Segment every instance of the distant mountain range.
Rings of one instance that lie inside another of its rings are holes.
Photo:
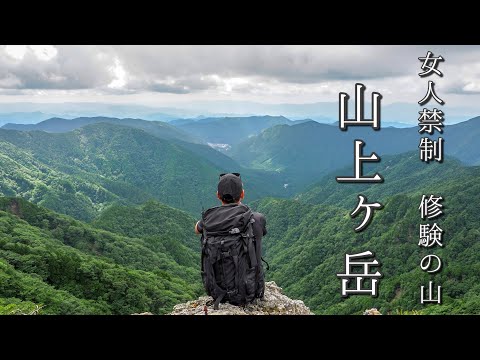
[[[62,133],[81,128],[91,124],[107,123],[135,128],[161,139],[167,140],[207,160],[218,168],[235,170],[241,168],[243,173],[251,175],[262,182],[266,179],[275,183],[277,187],[285,186],[283,195],[276,193],[280,196],[302,191],[305,187],[333,170],[347,166],[353,162],[353,141],[358,138],[366,143],[364,150],[365,154],[375,151],[379,156],[401,153],[417,149],[421,135],[418,132],[418,126],[407,128],[396,128],[385,126],[377,133],[368,127],[351,127],[345,132],[340,131],[334,124],[322,124],[309,120],[292,121],[282,116],[256,116],[243,118],[234,117],[186,119],[177,119],[168,123],[157,121],[149,121],[138,119],[122,119],[101,117],[68,119],[54,118],[35,124],[6,124],[1,128],[25,131],[40,130],[53,133]],[[453,156],[470,165],[480,164],[480,148],[476,145],[480,130],[478,125],[480,118],[474,118],[464,122],[444,127],[445,154]],[[256,170],[259,176],[254,176]]]
[[[72,103],[0,103],[0,119],[5,119],[2,123],[20,123],[18,115],[14,118],[8,118],[8,113],[24,113],[26,118],[31,116],[27,114],[38,112],[51,115],[45,117],[41,116],[37,120],[34,116],[31,122],[35,123],[53,117],[69,118],[82,117],[95,117],[101,115],[105,117],[128,118],[139,118],[147,120],[168,121],[183,118],[208,117],[239,117],[268,115],[273,116],[284,116],[292,120],[310,119],[322,123],[332,123],[338,120],[338,103],[336,98],[331,102],[323,102],[299,104],[268,104],[249,101],[227,101],[223,100],[211,101],[195,101],[183,103],[153,106],[149,106],[134,104],[114,104],[94,102]],[[419,106],[415,103],[391,103],[382,105],[382,120],[384,124],[391,123],[397,123],[415,125],[418,117]],[[480,111],[478,107],[459,107],[449,106],[447,122],[451,124],[464,121],[477,115]],[[366,116],[370,115],[370,104],[365,102]],[[344,90],[350,92],[348,88]],[[353,105],[349,107],[353,109]]]
[[[249,101],[194,101],[180,105],[182,109],[201,115],[212,116],[212,112],[217,117],[221,114],[230,114],[228,116],[257,116],[261,115],[284,116],[292,120],[310,119],[322,123],[332,123],[338,120],[338,102],[336,96],[334,101],[298,104],[280,103],[282,104],[268,104]],[[418,104],[414,103],[395,103],[382,103],[381,113],[383,123],[397,123],[415,125],[417,121],[419,108]],[[449,106],[447,123],[453,124],[459,122],[465,121],[477,115],[480,111],[479,107],[459,107]],[[370,117],[370,112],[371,106],[369,102],[365,102],[365,115]],[[344,89],[348,93],[353,93],[354,87],[350,89]],[[351,113],[355,106],[350,105]],[[170,112],[165,109],[163,112]],[[353,116],[352,112],[349,116]]]
[[[126,118],[122,119],[106,117],[83,117],[71,119],[57,118],[48,119],[35,124],[23,124],[11,123],[5,124],[0,128],[9,130],[30,131],[36,130],[54,133],[68,132],[94,123],[107,123],[132,127],[144,130],[148,133],[163,139],[176,140],[184,142],[208,144],[218,150],[228,151],[231,146],[259,133],[265,129],[278,124],[290,125],[297,124],[308,120],[293,121],[281,116],[254,116],[252,117],[230,117],[212,118],[178,119],[169,122],[157,121],[150,121],[139,119]]]
[[[0,126],[8,123],[23,124],[35,124],[50,118],[56,117],[56,115],[54,114],[45,113],[38,111],[34,112],[18,112],[4,113],[0,113]],[[71,117],[66,117],[69,118]]]
[[[20,102],[18,103],[4,103],[0,104],[0,112],[4,114],[13,113],[23,113],[25,114],[38,112],[46,114],[54,114],[54,116],[49,116],[44,118],[39,121],[52,117],[72,118],[79,117],[96,117],[101,115],[105,117],[132,118],[140,117],[149,120],[157,120],[166,121],[184,117],[194,117],[198,115],[196,112],[174,108],[164,107],[156,107],[133,104],[115,104],[95,102],[85,102],[77,103],[73,102],[57,103],[36,103]],[[18,122],[16,121],[6,121],[9,122]]]
[[[23,131],[42,131],[50,133],[63,133],[78,129],[88,125],[100,123],[105,123],[122,126],[126,126],[142,130],[149,134],[159,138],[176,142],[179,145],[189,150],[200,154],[218,166],[225,167],[231,166],[234,167],[239,165],[229,158],[207,145],[199,138],[197,138],[165,122],[126,118],[122,119],[106,117],[82,117],[73,119],[53,118],[34,124],[19,124],[9,123],[1,127],[1,129]]]
[[[301,187],[336,169],[342,168],[353,163],[354,149],[354,139],[361,139],[365,142],[364,153],[368,155],[374,150],[380,157],[391,154],[397,154],[417,149],[422,136],[418,132],[418,127],[408,128],[383,128],[379,131],[374,131],[369,127],[350,127],[345,133],[337,127],[311,121],[291,126],[280,125],[269,128],[258,135],[250,138],[234,146],[229,154],[243,166],[273,171],[282,172],[293,184]],[[445,140],[445,154],[456,157],[466,164],[471,165],[480,165],[480,150],[477,139],[480,134],[480,116],[468,121],[445,127],[442,136]],[[439,135],[435,134],[434,139]]]
[[[82,127],[87,125],[99,123],[107,123],[132,127],[144,130],[151,134],[164,139],[180,139],[184,141],[197,142],[201,141],[165,122],[155,121],[149,121],[138,119],[127,118],[123,119],[104,117],[82,117],[73,119],[55,118],[51,118],[35,124],[22,124],[8,123],[0,128],[9,130],[30,131],[35,130],[53,133],[59,133],[68,132]]]

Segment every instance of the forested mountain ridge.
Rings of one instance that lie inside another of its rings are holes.
[[[39,160],[31,150],[20,148],[8,142],[0,140],[0,194],[6,196],[20,196],[40,205],[72,216],[78,219],[89,220],[110,203],[134,203],[147,201],[152,195],[124,182],[114,181],[98,175],[79,170],[75,173],[68,173]]]
[[[10,123],[3,126],[0,129],[8,130],[27,131],[42,131],[52,133],[66,133],[93,124],[102,123],[106,123],[114,125],[125,126],[143,130],[150,135],[173,142],[193,152],[198,154],[212,162],[216,165],[222,167],[230,166],[235,167],[239,167],[232,159],[207,145],[205,141],[194,135],[190,135],[180,129],[165,122],[159,121],[151,121],[139,119],[123,118],[124,119],[105,117],[82,117],[73,119],[55,118],[49,119],[36,124],[16,124]]]
[[[100,211],[107,206],[117,202],[125,204],[138,204],[152,198],[172,206],[198,214],[202,209],[216,204],[215,194],[218,174],[228,171],[238,171],[233,161],[230,169],[222,168],[204,157],[185,148],[177,143],[158,138],[138,129],[104,123],[98,123],[65,133],[49,133],[38,131],[26,132],[11,130],[0,130],[0,146],[4,146],[0,160],[6,164],[0,170],[3,174],[1,181],[0,194],[11,196],[19,196],[84,220],[91,220]],[[250,199],[266,195],[288,194],[283,185],[283,180],[275,174],[246,170],[245,187]]]
[[[233,159],[217,149],[213,143],[211,147],[207,143],[219,139],[223,142],[230,141],[230,138],[234,138],[233,144],[239,142],[273,125],[280,124],[286,124],[290,125],[297,124],[303,121],[293,121],[281,116],[224,117],[217,118],[187,119],[180,119],[167,122],[127,118],[98,117],[82,117],[71,119],[53,118],[34,124],[21,124],[9,123],[4,125],[0,129],[31,132],[32,131],[42,131],[52,133],[66,133],[92,124],[105,123],[143,130],[148,134],[171,142],[211,162],[216,166],[228,171],[240,172],[254,176],[261,182],[262,177],[268,182],[278,184],[279,188],[273,196],[291,196],[294,190],[288,189],[284,192],[280,189],[286,181],[279,178],[278,174],[246,168],[241,166]],[[261,174],[261,176],[254,175]]]
[[[452,157],[446,157],[443,163],[434,162],[428,163],[423,162],[419,159],[418,150],[400,154],[383,156],[381,161],[377,163],[365,163],[363,167],[365,176],[380,173],[384,178],[384,182],[376,184],[363,183],[338,183],[335,178],[342,175],[350,176],[353,172],[353,165],[337,170],[323,177],[320,181],[309,186],[304,192],[297,194],[296,198],[304,202],[315,204],[329,204],[349,208],[354,206],[358,200],[357,195],[361,193],[369,198],[380,201],[390,196],[402,193],[407,193],[412,195],[419,194],[423,191],[433,189],[447,181],[457,181],[463,177],[480,176],[480,167],[476,166],[466,167],[458,160]]]
[[[251,136],[253,136],[272,126],[281,124],[292,125],[302,121],[293,121],[281,116],[251,116],[249,117],[224,117],[206,118],[195,120],[191,120],[183,119],[171,121],[171,124],[193,136],[200,137],[206,142],[217,144],[226,144],[230,146],[237,144]]]
[[[53,133],[58,133],[69,132],[91,124],[102,123],[107,123],[115,125],[127,126],[143,130],[150,134],[163,139],[175,139],[192,142],[200,142],[199,139],[165,122],[157,121],[151,121],[139,119],[125,118],[121,119],[108,117],[81,117],[72,119],[56,118],[51,118],[35,124],[19,124],[9,123],[2,126],[1,129],[24,131],[43,131]]]
[[[350,127],[345,132],[334,126],[309,121],[289,126],[283,125],[273,126],[233,147],[229,155],[243,166],[280,172],[300,191],[307,186],[336,169],[342,168],[353,163],[354,147],[354,139],[362,139],[365,143],[363,154],[367,155],[374,151],[381,157],[417,150],[422,136],[418,132],[418,127],[406,128],[383,128],[379,131],[375,131],[368,127]],[[477,140],[480,136],[480,117],[476,117],[458,124],[445,126],[442,134],[435,134],[445,139],[444,151],[445,155],[453,156],[468,165],[480,165],[480,148]]]
[[[5,175],[1,180],[10,179],[9,193],[2,191],[6,195],[21,195],[36,202],[44,201],[44,205],[63,212],[62,205],[66,205],[65,198],[71,198],[72,207],[66,207],[67,214],[76,215],[87,208],[86,216],[80,218],[88,220],[107,205],[117,201],[131,203],[130,199],[139,193],[140,203],[152,197],[188,210],[200,210],[203,202],[210,198],[214,188],[211,180],[216,178],[221,170],[208,161],[171,143],[147,134],[141,130],[101,123],[87,126],[69,133],[55,134],[40,132],[19,132],[11,130],[0,130],[0,142],[5,143],[3,158],[9,160],[9,164],[1,169]],[[31,158],[36,163],[38,172],[31,174],[30,184],[25,184],[23,173],[30,172],[30,166],[24,162]],[[55,173],[58,173],[58,191],[47,199],[41,197],[43,193],[51,193],[50,182],[54,182]],[[38,192],[37,176],[45,178],[47,188]],[[15,167],[20,174],[14,176],[10,173]],[[92,183],[91,190],[85,189],[84,183]],[[102,186],[98,193],[94,184]],[[21,153],[12,156],[18,148]],[[181,193],[176,194],[177,189],[183,189]],[[197,174],[197,178],[192,178],[192,174]]]

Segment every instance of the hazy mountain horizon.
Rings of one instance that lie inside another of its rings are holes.
[[[180,104],[162,104],[158,106],[153,105],[80,102],[52,103],[34,103],[28,102],[0,104],[0,126],[9,123],[15,123],[34,124],[53,117],[65,118],[88,117],[94,117],[139,118],[144,120],[169,121],[186,118],[191,119],[209,117],[237,117],[260,116],[283,116],[291,120],[298,120],[311,119],[320,123],[333,123],[338,120],[338,102],[321,102],[297,104],[290,104],[286,103],[272,104],[247,101],[198,101]],[[413,126],[417,125],[418,112],[422,109],[417,103],[391,103],[382,105],[382,120],[385,125],[396,123],[396,127]],[[445,118],[445,124],[454,124],[465,121],[480,114],[480,109],[473,107],[448,107]],[[370,111],[370,103],[365,103],[365,114],[368,118]],[[26,121],[21,121],[23,116]],[[349,111],[353,111],[352,105]]]

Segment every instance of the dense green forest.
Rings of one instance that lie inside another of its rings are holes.
[[[232,150],[222,153],[196,140],[195,133],[219,125],[232,137],[227,118],[193,121],[180,121],[177,127],[134,119],[119,119],[82,118],[68,124],[62,119],[43,123],[46,131],[0,130],[0,310],[0,314],[28,313],[41,306],[40,314],[128,314],[148,311],[157,314],[167,313],[175,304],[203,295],[199,271],[199,238],[193,234],[193,227],[202,209],[217,204],[215,193],[219,172],[240,170],[246,191],[246,203],[266,215],[268,234],[264,241],[265,255],[271,266],[266,279],[276,281],[289,297],[301,299],[317,314],[359,314],[367,308],[377,307],[384,313],[418,312],[424,314],[458,313],[463,314],[480,314],[480,234],[478,206],[480,202],[480,167],[474,166],[478,161],[478,147],[474,141],[478,126],[475,119],[448,128],[452,130],[449,155],[442,164],[420,162],[417,151],[406,151],[418,145],[417,129],[386,129],[377,149],[372,136],[372,146],[382,157],[382,162],[365,165],[364,173],[380,172],[386,180],[381,184],[338,184],[334,176],[351,174],[352,148],[338,144],[351,143],[350,134],[339,140],[337,127],[309,122],[294,124],[281,117],[257,117],[265,124],[246,124]],[[418,246],[419,202],[423,193],[445,196],[445,215],[438,220],[445,232],[444,247],[433,250],[444,262],[443,271],[433,277],[420,270],[419,262],[427,252]],[[340,297],[340,281],[335,275],[342,271],[345,253],[373,250],[383,265],[378,299],[365,296]],[[352,230],[361,218],[351,219],[349,215],[356,203],[358,194],[365,194],[370,201],[381,201],[385,207],[376,213],[370,226],[359,234]],[[431,278],[444,287],[443,305],[419,305],[419,289]],[[404,143],[395,137],[400,134],[411,139]],[[460,135],[466,129],[469,135]]]
[[[102,212],[98,218],[93,222],[93,226],[126,236],[144,239],[145,245],[150,249],[156,253],[168,253],[179,264],[195,269],[194,276],[189,280],[194,282],[198,280],[198,275],[200,260],[200,243],[198,237],[193,233],[192,229],[196,221],[188,214],[184,212],[154,201],[150,201],[139,207],[123,206],[113,206]]]
[[[477,209],[480,202],[480,168],[464,168],[453,160],[443,164],[429,164],[428,168],[417,171],[415,163],[419,162],[410,152],[398,158],[398,163],[388,162],[391,169],[398,181],[386,179],[381,185],[384,195],[370,187],[371,200],[381,200],[385,208],[375,213],[372,223],[362,233],[354,233],[353,228],[361,219],[351,219],[349,215],[355,205],[352,199],[360,192],[357,184],[338,184],[338,188],[346,188],[337,194],[337,185],[333,185],[335,192],[326,189],[323,197],[319,198],[320,191],[315,191],[315,205],[296,200],[263,199],[255,203],[255,207],[266,215],[269,225],[269,237],[264,241],[266,258],[270,261],[271,269],[270,278],[283,285],[290,296],[303,299],[317,314],[360,314],[365,308],[377,307],[384,313],[395,313],[407,310],[418,310],[425,314],[454,313],[462,314],[480,313],[480,264],[478,260],[480,256],[480,214]],[[378,300],[367,296],[352,296],[345,301],[340,297],[340,280],[334,275],[342,271],[344,254],[368,251],[373,251],[383,264],[382,269],[384,276],[380,283]],[[445,231],[444,248],[426,249],[418,247],[418,228],[421,221],[418,209],[422,193],[433,194],[445,197],[445,214],[437,221]],[[430,279],[443,286],[443,305],[420,305],[420,286],[428,284]],[[436,253],[444,262],[443,270],[438,274],[431,276],[421,270],[419,265],[421,258],[429,253]],[[425,181],[416,181],[408,175],[412,171]],[[325,179],[323,186],[331,182]],[[412,181],[404,181],[406,177]]]
[[[17,198],[0,198],[0,274],[2,286],[0,292],[0,312],[12,311],[12,304],[45,304],[43,312],[47,314],[125,314],[148,311],[155,313],[164,313],[177,303],[198,296],[202,291],[198,273],[198,255],[191,250],[195,246],[176,232],[180,228],[192,228],[194,219],[181,211],[151,202],[145,206],[157,209],[157,218],[162,217],[165,221],[154,224],[154,228],[160,228],[158,236],[150,235],[146,237],[128,237],[99,229]],[[127,213],[116,221],[130,221]],[[177,223],[168,222],[170,216],[176,216]],[[180,244],[185,242],[189,247]],[[189,240],[195,240],[192,235]],[[161,215],[162,211],[168,214]]]

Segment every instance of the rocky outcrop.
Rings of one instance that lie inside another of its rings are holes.
[[[181,304],[175,306],[171,315],[261,315],[313,315],[309,308],[300,300],[293,300],[282,293],[282,288],[278,287],[275,282],[266,282],[265,287],[265,295],[263,300],[257,299],[255,303],[249,304],[244,307],[236,306],[226,303],[220,304],[218,310],[213,310],[213,299],[208,296],[203,296],[196,300]]]
[[[363,315],[383,315],[375,308],[370,308],[372,309],[368,309],[364,311]]]

